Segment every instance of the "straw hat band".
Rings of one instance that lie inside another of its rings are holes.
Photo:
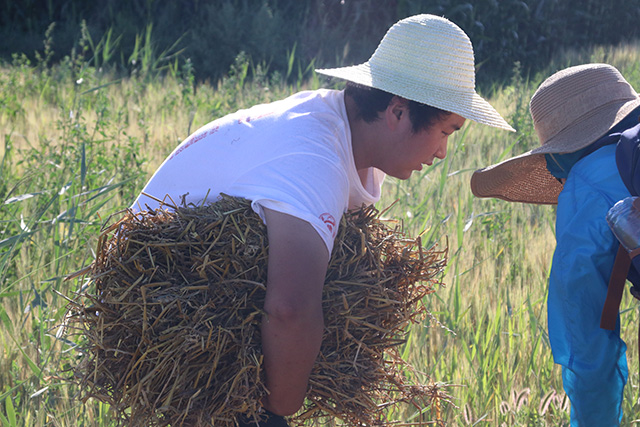
[[[600,106],[602,107],[611,103],[618,103],[635,100],[638,96],[629,84],[622,82],[614,84],[604,84],[587,88],[571,97],[562,99],[558,98],[561,102],[556,105],[542,105],[548,109],[535,113],[532,105],[532,115],[535,121],[535,126],[539,139],[543,145],[563,130],[571,127],[584,120],[584,116],[594,111],[593,99],[601,99],[614,100]]]

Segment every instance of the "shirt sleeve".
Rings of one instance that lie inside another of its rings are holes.
[[[265,164],[253,170],[251,176],[245,176],[235,182],[231,188],[231,194],[238,193],[251,200],[253,209],[264,220],[263,208],[266,208],[294,216],[310,223],[322,238],[330,254],[332,249],[342,215],[346,209],[349,197],[348,181],[344,172],[334,163],[323,157],[304,153],[288,155]]]

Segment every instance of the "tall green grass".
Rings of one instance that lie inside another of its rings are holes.
[[[225,78],[215,84],[195,84],[190,63],[170,63],[163,74],[155,73],[153,64],[125,80],[95,66],[97,60],[89,56],[91,41],[87,40],[58,66],[48,68],[45,55],[35,64],[18,55],[12,64],[0,67],[0,127],[2,134],[0,157],[0,423],[5,426],[113,426],[108,406],[91,400],[82,405],[68,379],[68,369],[80,355],[74,343],[58,328],[65,316],[66,297],[72,297],[83,282],[63,280],[66,275],[91,262],[99,228],[113,214],[127,207],[148,177],[177,143],[206,122],[239,108],[284,97],[297,90],[319,88],[319,79],[286,84],[294,67],[283,77],[261,68],[240,57]],[[403,353],[419,371],[416,379],[442,381],[452,400],[438,409],[448,425],[567,425],[568,414],[558,369],[552,362],[546,330],[545,289],[554,242],[554,208],[475,199],[468,184],[472,170],[525,151],[537,145],[527,109],[530,96],[544,76],[567,65],[591,61],[604,61],[617,65],[634,86],[640,88],[639,51],[636,45],[564,54],[540,76],[519,76],[486,96],[520,131],[514,135],[469,122],[450,143],[448,157],[406,181],[388,179],[379,207],[384,208],[397,201],[385,215],[401,219],[409,236],[421,234],[425,244],[448,244],[449,260],[442,288],[425,302],[438,321],[427,320],[412,327]],[[629,346],[630,378],[625,394],[625,425],[631,425],[638,412],[637,304],[625,296],[622,315],[623,333]],[[400,407],[389,418],[405,421],[434,421],[436,408]],[[106,49],[107,42],[94,43],[93,50]]]

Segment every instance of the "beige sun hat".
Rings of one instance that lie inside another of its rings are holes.
[[[444,18],[427,14],[422,14],[403,19],[392,26],[388,31],[369,60],[363,64],[335,69],[317,69],[318,73],[339,78],[370,87],[376,88],[420,103],[430,105],[480,123],[507,130],[515,131],[489,103],[475,92],[475,79],[474,56],[472,45],[467,35],[455,24]]]
[[[516,157],[474,172],[471,179],[471,190],[476,197],[494,197],[509,201],[542,204],[556,204],[562,186],[547,169],[544,155],[550,153],[567,153],[574,152],[586,147],[604,135],[631,112],[640,105],[640,97],[615,67],[605,64],[586,64],[567,68],[556,73],[543,82],[534,94],[530,103],[530,111],[541,146]]]

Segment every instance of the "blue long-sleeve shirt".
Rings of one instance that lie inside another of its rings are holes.
[[[555,362],[562,365],[564,389],[572,401],[571,426],[595,426],[602,427],[619,425],[622,415],[621,409],[623,389],[627,379],[626,346],[620,338],[619,323],[614,332],[600,329],[600,318],[618,242],[608,227],[605,217],[608,210],[619,200],[630,196],[620,177],[615,164],[615,145],[601,148],[577,162],[572,168],[558,200],[556,224],[556,235],[557,245],[554,253],[549,286],[548,309],[549,334]]]

